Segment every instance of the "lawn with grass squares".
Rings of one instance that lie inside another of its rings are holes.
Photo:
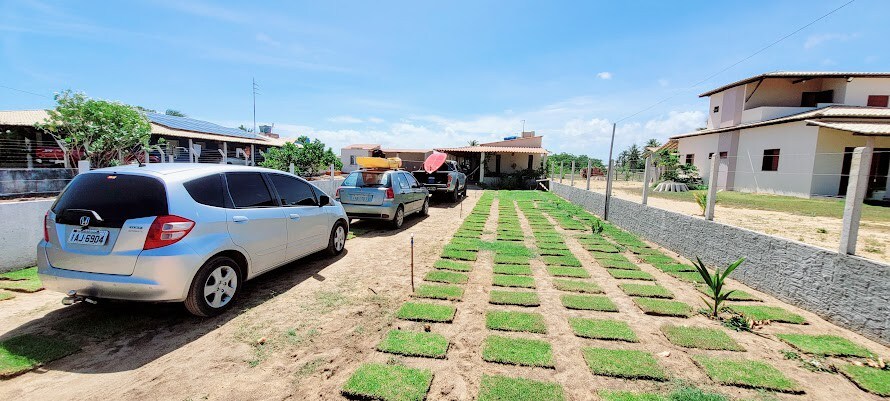
[[[8,378],[28,371],[36,367],[79,351],[79,346],[71,342],[59,338],[47,336],[30,334],[26,334],[6,339],[0,343],[0,378]]]
[[[806,320],[801,316],[778,307],[755,305],[730,305],[729,309],[749,319],[757,321],[763,321],[768,320],[774,322],[797,324],[805,324]]]
[[[546,249],[565,250],[569,250],[568,246],[561,242],[544,242],[542,243],[538,243],[537,246],[540,249]]]
[[[497,274],[514,275],[532,275],[532,271],[530,265],[515,265],[499,264],[495,264],[493,268],[493,273]]]
[[[569,256],[574,257],[573,253],[569,249],[562,250],[564,249],[539,249],[538,254],[542,256]]]
[[[722,330],[709,328],[689,326],[682,326],[667,324],[660,327],[660,329],[671,343],[682,347],[712,350],[745,351],[741,346]]]
[[[434,270],[427,273],[424,278],[425,281],[458,284],[462,284],[468,282],[468,277],[466,274],[455,272],[440,270]]]
[[[740,290],[735,289],[728,295],[727,300],[730,301],[757,302],[761,302],[763,300],[747,292]],[[704,294],[709,298],[713,298],[713,292],[710,288],[705,285],[696,285],[696,289],[700,292]]]
[[[447,300],[460,300],[464,293],[464,289],[458,286],[452,285],[420,284],[417,288],[413,296],[420,298],[438,299]]]
[[[535,282],[533,277],[526,276],[508,275],[500,275],[494,274],[492,280],[492,285],[500,287],[530,288],[535,288]]]
[[[559,384],[551,382],[536,381],[523,378],[515,378],[497,375],[493,376],[487,375],[483,375],[479,392],[478,401],[564,401],[565,399],[563,388]]]
[[[553,283],[556,289],[563,291],[596,294],[603,293],[603,290],[594,282],[578,280],[560,279],[554,279]]]
[[[687,304],[679,301],[649,298],[636,297],[632,298],[635,303],[645,314],[657,316],[690,317],[693,313],[693,308]]]
[[[434,333],[424,332],[416,332],[400,330],[390,330],[384,339],[377,347],[378,351],[407,356],[411,356],[444,359],[450,342],[443,335]]]
[[[554,368],[552,349],[551,345],[545,341],[520,338],[515,338],[492,335],[486,338],[484,342],[482,356],[484,361],[499,363],[525,366]]]
[[[543,316],[538,313],[531,313],[508,311],[488,311],[486,314],[486,328],[494,330],[539,333],[547,333],[547,328]]]
[[[674,297],[673,293],[667,289],[657,284],[649,285],[645,284],[627,283],[622,283],[618,285],[622,291],[631,296],[653,298],[658,298],[673,299]]]
[[[640,267],[632,262],[628,261],[616,260],[605,259],[596,261],[604,268],[609,268],[625,270],[640,270]]]
[[[560,297],[563,306],[569,309],[580,310],[588,310],[608,312],[618,312],[618,308],[608,297],[597,295],[587,295],[565,294]]]
[[[473,270],[472,266],[470,264],[446,259],[439,259],[434,263],[433,267],[437,269],[457,271],[464,272],[469,272]]]
[[[776,368],[766,363],[758,361],[734,359],[719,357],[711,357],[704,355],[697,355],[692,358],[705,372],[712,380],[721,384],[756,389],[761,389],[792,393],[803,393],[798,383],[788,378]]]
[[[425,400],[433,378],[433,374],[430,370],[410,368],[398,365],[368,363],[359,367],[347,381],[341,391],[344,396],[351,398],[393,401],[420,401]]]
[[[606,253],[619,253],[620,249],[613,245],[605,244],[600,244],[582,243],[582,247],[586,250],[591,252]]]
[[[865,358],[874,357],[873,353],[867,349],[847,339],[838,336],[830,335],[781,334],[776,334],[778,338],[804,353],[826,356],[849,356]]]
[[[583,268],[575,267],[551,266],[547,268],[548,273],[553,276],[558,277],[585,278],[589,278],[590,276],[589,272]]]
[[[397,312],[396,317],[400,319],[407,320],[427,322],[445,322],[449,323],[453,321],[456,310],[454,306],[419,302],[405,302]]]
[[[662,381],[668,378],[654,356],[646,352],[634,350],[619,350],[589,347],[583,349],[583,356],[592,373],[596,375],[616,377],[630,379],[645,379]]]
[[[481,250],[481,241],[473,239],[459,238],[454,239],[453,240],[442,249],[445,250],[468,251],[477,252]]]
[[[890,370],[873,368],[872,367],[851,365],[845,365],[840,367],[839,371],[861,389],[885,397],[890,397]]]
[[[612,260],[625,261],[629,261],[625,256],[619,253],[592,252],[590,252],[593,258],[598,261],[603,260]]]
[[[575,257],[572,255],[565,255],[561,256],[542,256],[541,258],[546,265],[551,266],[580,267],[582,266],[581,262]]]
[[[477,252],[448,249],[443,249],[441,256],[442,258],[460,260],[471,261],[475,261],[477,258]]]
[[[504,264],[525,265],[529,265],[530,257],[523,255],[507,254],[501,253],[496,253],[494,256],[494,264]]]
[[[634,342],[639,341],[636,335],[627,323],[622,321],[607,319],[569,318],[570,325],[575,335],[584,338],[619,341]]]
[[[656,279],[650,274],[644,271],[632,270],[610,269],[606,269],[609,274],[614,278],[619,279],[627,279],[649,281],[656,281]]]
[[[492,290],[490,293],[489,303],[497,305],[535,306],[540,306],[540,301],[537,292],[527,291],[510,291]]]

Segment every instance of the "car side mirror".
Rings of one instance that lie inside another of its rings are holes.
[[[326,195],[321,195],[319,198],[319,207],[328,205],[330,202],[330,197]]]

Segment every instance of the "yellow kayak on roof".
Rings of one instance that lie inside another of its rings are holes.
[[[402,159],[395,157],[391,158],[371,157],[356,157],[356,163],[360,166],[364,168],[378,168],[395,169],[400,168],[402,164]]]

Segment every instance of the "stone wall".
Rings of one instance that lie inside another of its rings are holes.
[[[858,332],[879,342],[890,345],[890,265],[854,256],[841,254],[827,249],[719,223],[643,205],[622,199],[611,198],[609,221],[619,227],[689,258],[699,257],[708,265],[725,266],[744,256],[747,261],[732,274],[733,278],[753,288],[770,294],[786,302],[811,311],[832,322]],[[554,193],[602,217],[605,195],[553,182],[550,187]]]

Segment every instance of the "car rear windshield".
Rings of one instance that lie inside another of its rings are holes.
[[[52,209],[57,216],[57,223],[79,225],[80,216],[91,215],[89,226],[121,228],[126,220],[145,217],[167,215],[168,211],[166,191],[163,183],[157,179],[138,175],[89,173],[78,175],[74,179],[59,197]],[[96,215],[102,220],[97,221]]]
[[[390,187],[390,175],[385,172],[356,171],[351,173],[344,181],[342,185],[352,187]]]

